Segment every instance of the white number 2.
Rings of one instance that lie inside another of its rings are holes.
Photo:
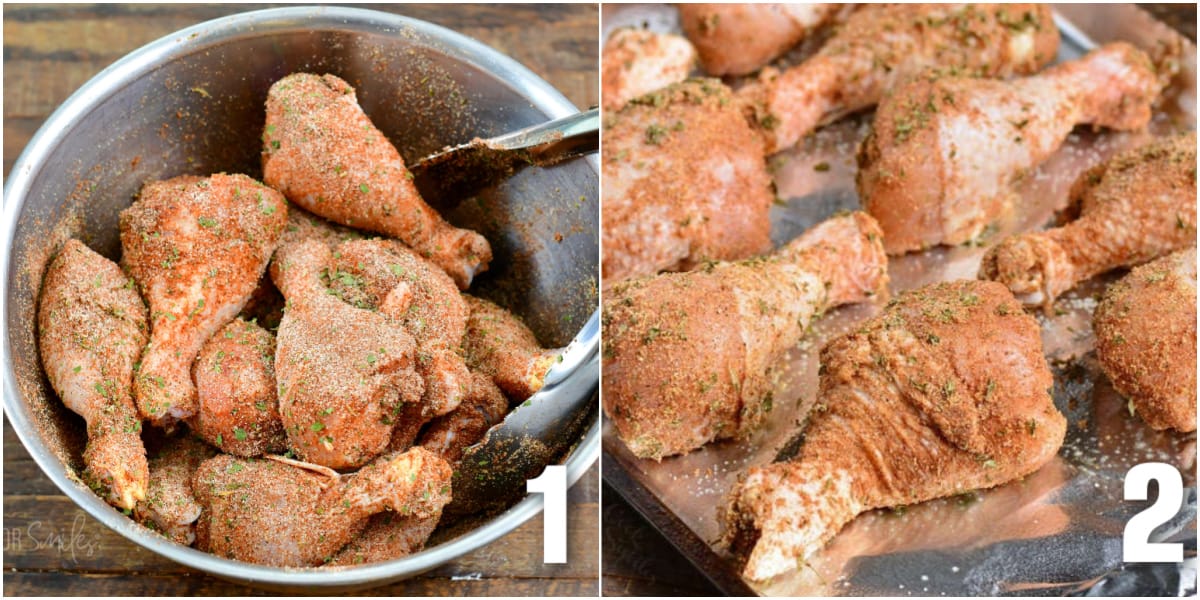
[[[539,477],[527,481],[527,493],[542,493],[544,500],[543,523],[543,563],[548,564],[565,564],[567,560],[567,519],[566,512],[567,502],[566,467],[559,465],[549,465]]]
[[[1181,562],[1183,558],[1183,545],[1179,543],[1150,543],[1149,537],[1153,530],[1173,517],[1182,505],[1183,495],[1181,475],[1175,467],[1164,463],[1153,462],[1136,465],[1127,472],[1124,484],[1124,500],[1146,501],[1150,479],[1158,481],[1158,496],[1154,504],[1132,517],[1125,527],[1123,545],[1124,561],[1133,563],[1156,562]]]

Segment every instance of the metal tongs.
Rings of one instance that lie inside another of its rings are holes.
[[[453,477],[453,502],[446,508],[449,514],[465,515],[490,509],[525,491],[525,480],[538,476],[548,464],[562,456],[579,438],[581,430],[597,407],[599,367],[599,311],[595,312],[561,356],[561,360],[548,371],[542,389],[508,414],[502,422],[491,428],[482,440],[466,449]],[[513,175],[517,170],[530,165],[545,167],[599,150],[599,109],[593,109],[485,140],[478,138],[467,144],[449,148],[417,161],[410,169],[422,197],[429,205],[446,210]]]
[[[490,186],[511,176],[519,169],[529,165],[544,167],[572,158],[599,151],[599,108],[593,108],[586,111],[488,139],[477,138],[469,143],[446,149],[416,161],[409,169],[424,200],[431,205],[449,208]]]
[[[466,449],[454,475],[452,501],[446,510],[451,514],[471,514],[492,508],[524,492],[526,480],[535,477],[579,440],[581,431],[598,405],[600,315],[597,310],[562,353],[562,361],[552,367],[547,374],[543,388],[509,413],[502,422],[490,429],[482,440]]]

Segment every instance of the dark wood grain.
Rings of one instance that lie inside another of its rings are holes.
[[[7,595],[262,595],[263,591],[222,581],[181,566],[133,544],[91,518],[66,498],[31,459],[7,422],[4,426],[4,590]],[[76,5],[7,5],[4,9],[4,173],[8,173],[23,148],[52,111],[92,76],[133,49],[180,29],[215,17],[272,6],[239,4],[110,5],[84,4]],[[372,595],[410,596],[415,595],[592,596],[599,594],[599,468],[593,467],[569,493],[568,565],[542,565],[542,522],[538,516],[490,545],[415,578],[362,593]],[[480,40],[517,60],[547,80],[579,107],[598,104],[598,8],[593,5],[412,5],[362,5],[436,23]]]
[[[180,5],[11,5],[4,7],[4,172],[8,173],[20,152],[45,118],[88,79],[133,49],[185,27],[214,18],[276,5],[226,4]],[[351,5],[396,13],[441,25],[477,39],[506,54],[547,80],[579,107],[598,105],[598,8],[594,5],[429,5],[425,4],[391,5]]]

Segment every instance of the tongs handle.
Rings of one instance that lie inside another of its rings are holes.
[[[599,151],[600,112],[598,106],[588,110],[503,135],[490,140],[492,145],[500,148],[529,151],[534,164],[549,164]]]

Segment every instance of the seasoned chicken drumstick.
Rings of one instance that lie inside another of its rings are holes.
[[[295,567],[317,566],[327,562],[363,529],[370,516],[389,510],[403,516],[423,519],[439,512],[450,499],[451,468],[445,461],[423,448],[415,448],[400,455],[369,464],[353,474],[342,476],[330,470],[314,469],[287,459],[241,459],[224,454],[203,463],[192,481],[198,502],[205,508],[197,527],[197,546],[219,556],[265,565]]]
[[[1137,414],[1154,429],[1173,429],[1185,432],[1196,431],[1196,419],[1197,253],[1194,247],[1171,254],[1135,268],[1119,281],[1109,286],[1095,312],[1094,321],[1097,357],[1116,390],[1130,399]]]
[[[333,263],[328,279],[330,292],[359,307],[377,310],[413,336],[417,344],[418,360],[415,368],[425,384],[421,414],[426,419],[446,414],[457,407],[469,386],[470,375],[464,360],[460,355],[468,318],[468,308],[451,278],[431,263],[394,240],[374,239],[348,241],[335,246]]]
[[[936,75],[916,79],[883,99],[876,112],[871,133],[859,148],[857,186],[864,208],[880,222],[888,254],[900,254],[940,244],[956,245],[972,239],[1006,210],[1013,195],[1011,183],[1054,153],[1078,123],[1124,130],[1143,128],[1150,120],[1152,104],[1163,88],[1147,55],[1123,41],[1103,46],[1078,60],[1062,63],[1031,77],[1007,81]]]
[[[487,240],[475,232],[453,227],[422,200],[398,151],[367,117],[358,104],[353,87],[335,76],[295,73],[276,82],[268,92],[263,158],[264,181],[305,209],[341,224],[378,232],[397,238],[442,268],[464,290],[475,275],[485,270],[493,255]]]
[[[1072,200],[1078,207],[1078,218],[1058,228],[1008,237],[990,249],[983,260],[978,276],[1003,283],[1026,304],[1050,306],[1058,296],[1081,281],[1115,268],[1135,265],[1196,243],[1196,134],[1192,132],[1161,139],[1122,153],[1082,175],[1072,190]]]
[[[286,451],[286,437],[279,413],[274,365],[275,336],[256,324],[236,318],[220,330],[203,346],[193,368],[193,376],[198,391],[199,411],[189,423],[193,431],[202,438],[227,453],[247,457]]]
[[[84,418],[87,424],[88,442],[83,458],[86,465],[85,478],[112,505],[127,510],[145,498],[149,480],[146,452],[141,439],[141,422],[131,396],[134,366],[148,337],[146,309],[131,282],[115,264],[91,250],[80,241],[71,238],[49,265],[43,284],[38,315],[39,348],[44,369],[52,386],[67,407]]]
[[[515,402],[522,402],[541,389],[545,382],[545,378],[551,367],[560,360],[562,349],[544,349],[533,333],[518,316],[487,300],[464,294],[470,312],[464,342],[467,363],[472,371],[488,375],[503,392]]]
[[[404,403],[419,403],[425,388],[416,370],[416,343],[403,328],[379,312],[353,306],[334,295],[322,281],[330,276],[334,261],[329,246],[313,239],[281,245],[271,265],[272,278],[289,303],[277,333],[275,364],[279,396],[279,408],[291,448],[306,461],[337,469],[361,466],[384,451]]]
[[[866,6],[854,12],[814,57],[781,73],[765,69],[757,82],[738,91],[751,107],[770,154],[788,148],[819,125],[876,104],[887,90],[933,66],[986,77],[1003,77],[1034,72],[1054,59],[1060,38],[1049,7],[1039,4],[901,4]]]
[[[795,569],[859,514],[875,508],[906,505],[1004,483],[1032,473],[1054,457],[1065,436],[1065,423],[1048,392],[1054,381],[1043,355],[1039,327],[1004,287],[991,282],[959,281],[925,287],[898,297],[885,311],[854,332],[833,341],[822,351],[820,391],[797,455],[789,461],[753,468],[735,488],[725,515],[727,534],[736,551],[750,550],[743,574],[757,581]]]
[[[603,406],[624,441],[636,456],[655,459],[688,452],[711,441],[741,436],[753,430],[771,409],[772,389],[768,369],[779,355],[801,339],[814,316],[838,305],[862,301],[886,289],[886,260],[875,221],[862,212],[829,220],[813,228],[772,255],[739,263],[715,263],[687,273],[669,274],[625,282],[614,287],[605,297],[603,325]]]
[[[620,28],[610,35],[602,50],[602,85],[603,105],[604,111],[617,111],[632,99],[687,79],[696,61],[695,49],[682,36],[633,28]]]
[[[814,30],[832,20],[841,8],[840,4],[823,3],[765,4],[746,3],[724,4],[685,4],[678,5],[682,29],[698,52],[704,72],[712,76],[741,75],[752,73],[781,55],[810,35]]]
[[[122,261],[136,281],[150,310],[150,341],[144,351],[134,385],[134,396],[143,419],[169,429],[178,420],[190,418],[197,412],[197,397],[191,374],[192,364],[202,345],[240,311],[256,287],[283,232],[287,217],[286,203],[279,193],[244,175],[215,174],[209,177],[183,176],[144,185],[137,200],[120,214]]]
[[[502,420],[508,409],[508,401],[487,375],[473,373],[471,388],[461,405],[454,411],[433,420],[421,435],[419,445],[439,455],[449,463],[452,468],[456,468],[466,448],[479,441],[490,427]],[[350,565],[379,562],[401,558],[421,549],[440,521],[440,509],[434,515],[422,518],[405,516],[392,512],[381,513],[373,516],[361,534],[342,549],[330,564],[335,565]]]
[[[614,114],[605,114],[603,151],[602,274],[606,283],[667,270],[686,270],[706,260],[746,258],[770,249],[768,211],[774,198],[760,140],[747,123],[728,87],[716,80],[689,80],[640,98]]]
[[[196,523],[203,509],[196,501],[192,486],[193,476],[201,464],[219,453],[211,446],[189,434],[167,439],[161,449],[150,460],[150,479],[146,500],[138,503],[133,516],[141,523],[180,544],[189,545],[194,544]]]

